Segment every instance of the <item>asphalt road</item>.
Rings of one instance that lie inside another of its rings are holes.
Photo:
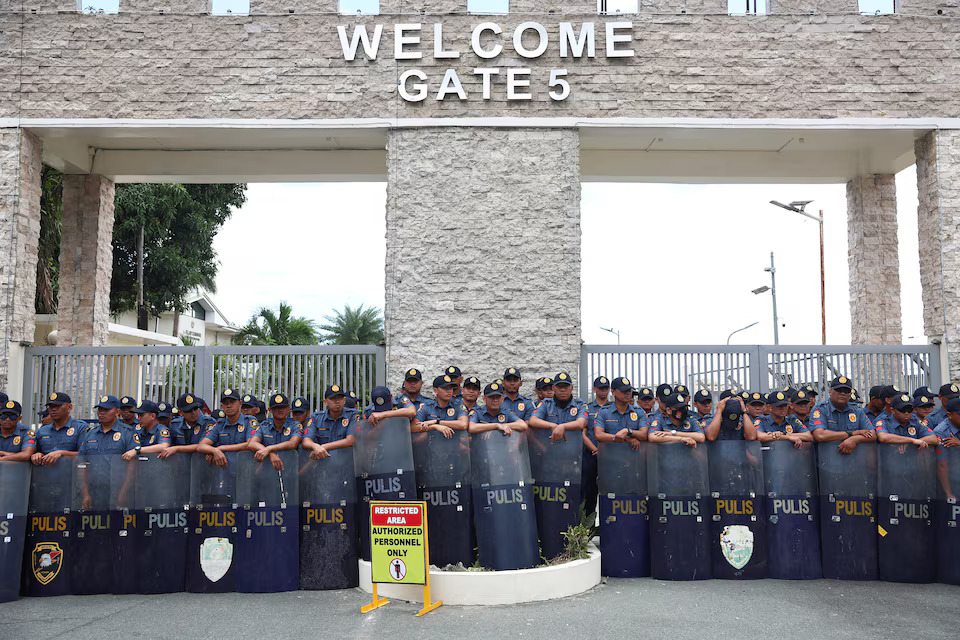
[[[72,596],[43,599],[31,598],[0,605],[0,640],[41,639],[100,640],[105,638],[246,640],[328,638],[549,638],[553,640],[575,638],[687,638],[699,640],[761,638],[777,640],[825,638],[878,640],[887,638],[900,640],[960,638],[960,587],[945,585],[907,585],[877,582],[789,581],[714,581],[673,583],[648,579],[610,580],[587,593],[562,600],[511,606],[483,607],[444,606],[422,618],[413,617],[419,606],[397,601],[365,616],[358,611],[370,596],[358,590],[251,595],[243,594],[203,595],[182,593],[158,596]]]

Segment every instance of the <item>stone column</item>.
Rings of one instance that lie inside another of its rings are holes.
[[[918,225],[920,270],[924,311],[924,331],[930,341],[946,345],[945,372],[951,381],[960,379],[960,232],[960,131],[933,131],[916,141],[915,150],[918,181]]]
[[[106,343],[108,336],[110,287],[112,274],[112,236],[114,220],[114,183],[100,175],[64,175],[63,186],[63,217],[60,262],[58,320],[58,345],[101,346]]]
[[[389,385],[399,385],[405,368],[421,367],[430,379],[451,363],[489,383],[509,366],[520,367],[528,383],[524,391],[530,393],[533,379],[567,369],[576,376],[580,347],[580,209],[579,134],[575,130],[436,128],[391,131],[388,146],[387,238],[385,328]]]
[[[890,175],[856,177],[847,184],[848,236],[848,259],[850,278],[850,294],[852,337],[852,344],[902,344],[902,337],[895,177]]]
[[[0,309],[0,388],[19,401],[22,389],[23,345],[32,343],[34,337],[37,258],[40,226],[41,166],[42,142],[32,134],[19,128],[2,128],[0,132]]]

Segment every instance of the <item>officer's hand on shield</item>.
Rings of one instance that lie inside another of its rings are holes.
[[[799,436],[795,435],[785,435],[784,438],[793,442],[795,448],[802,448],[803,444],[803,440]]]
[[[259,462],[262,462],[267,455],[271,453],[269,446],[258,450],[254,453],[254,459]]]
[[[679,441],[689,447],[697,448],[697,441],[692,438],[688,436],[682,436]]]
[[[505,425],[500,425],[499,424],[498,429],[503,432],[503,435],[508,437],[512,435],[512,429],[509,425],[503,424]]]
[[[552,440],[558,441],[561,440],[565,440],[565,430],[562,424],[557,424],[552,430],[550,438]]]
[[[213,464],[221,468],[226,468],[228,463],[227,459],[225,455],[219,448],[215,448],[212,456],[213,460]]]
[[[858,435],[867,439],[868,440],[874,440],[876,437],[876,432],[873,430],[857,430],[853,432],[853,435]]]
[[[614,436],[617,442],[625,442],[630,432],[629,428],[625,427],[614,434]]]
[[[43,454],[42,454],[38,452],[32,455],[30,459],[33,464],[36,465],[41,465],[42,463]]]
[[[431,429],[439,432],[446,438],[452,438],[454,431],[452,428],[442,425],[438,422],[431,426]]]
[[[87,487],[84,487],[82,491],[82,499],[81,501],[82,509],[87,510],[91,509],[93,505],[92,497]]]
[[[50,465],[55,464],[62,454],[62,452],[58,450],[52,451],[42,456],[41,461],[42,465]]]
[[[925,441],[921,439],[913,439],[913,443],[917,445],[918,449],[923,449],[928,448],[929,444]]]
[[[947,448],[951,448],[960,446],[960,439],[954,436],[941,440],[941,445]]]
[[[136,451],[133,449],[126,451],[121,457],[123,460],[128,461],[132,460],[136,455]]]
[[[269,455],[273,468],[278,471],[283,471],[284,467],[282,460],[278,454],[271,452]]]
[[[848,437],[848,438],[840,442],[838,446],[838,450],[841,454],[848,455],[853,452],[856,447],[856,443],[852,441],[852,439]]]
[[[158,455],[159,459],[165,460],[178,451],[178,446],[172,446],[162,450]]]
[[[374,427],[378,426],[381,419],[381,414],[374,412],[368,416],[367,421]]]
[[[778,440],[782,438],[784,435],[783,433],[779,431],[774,431],[776,432],[770,432],[770,434],[773,438],[774,440]]]
[[[321,460],[330,457],[330,454],[327,450],[324,445],[316,445],[313,449],[312,453],[310,454],[310,458],[316,460]]]
[[[639,440],[638,440],[632,438],[627,440],[628,443],[632,450],[636,451],[640,449],[641,444]],[[593,455],[598,455],[598,450],[595,450]]]

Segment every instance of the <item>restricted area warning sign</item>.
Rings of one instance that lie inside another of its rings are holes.
[[[372,582],[384,584],[413,584],[422,585],[426,583],[428,562],[426,508],[425,502],[399,502],[371,501],[370,506],[371,558]]]

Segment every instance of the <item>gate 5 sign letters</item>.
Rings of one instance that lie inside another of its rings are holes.
[[[422,502],[398,502],[372,501],[370,505],[372,583],[425,585],[427,562],[426,504]]]

